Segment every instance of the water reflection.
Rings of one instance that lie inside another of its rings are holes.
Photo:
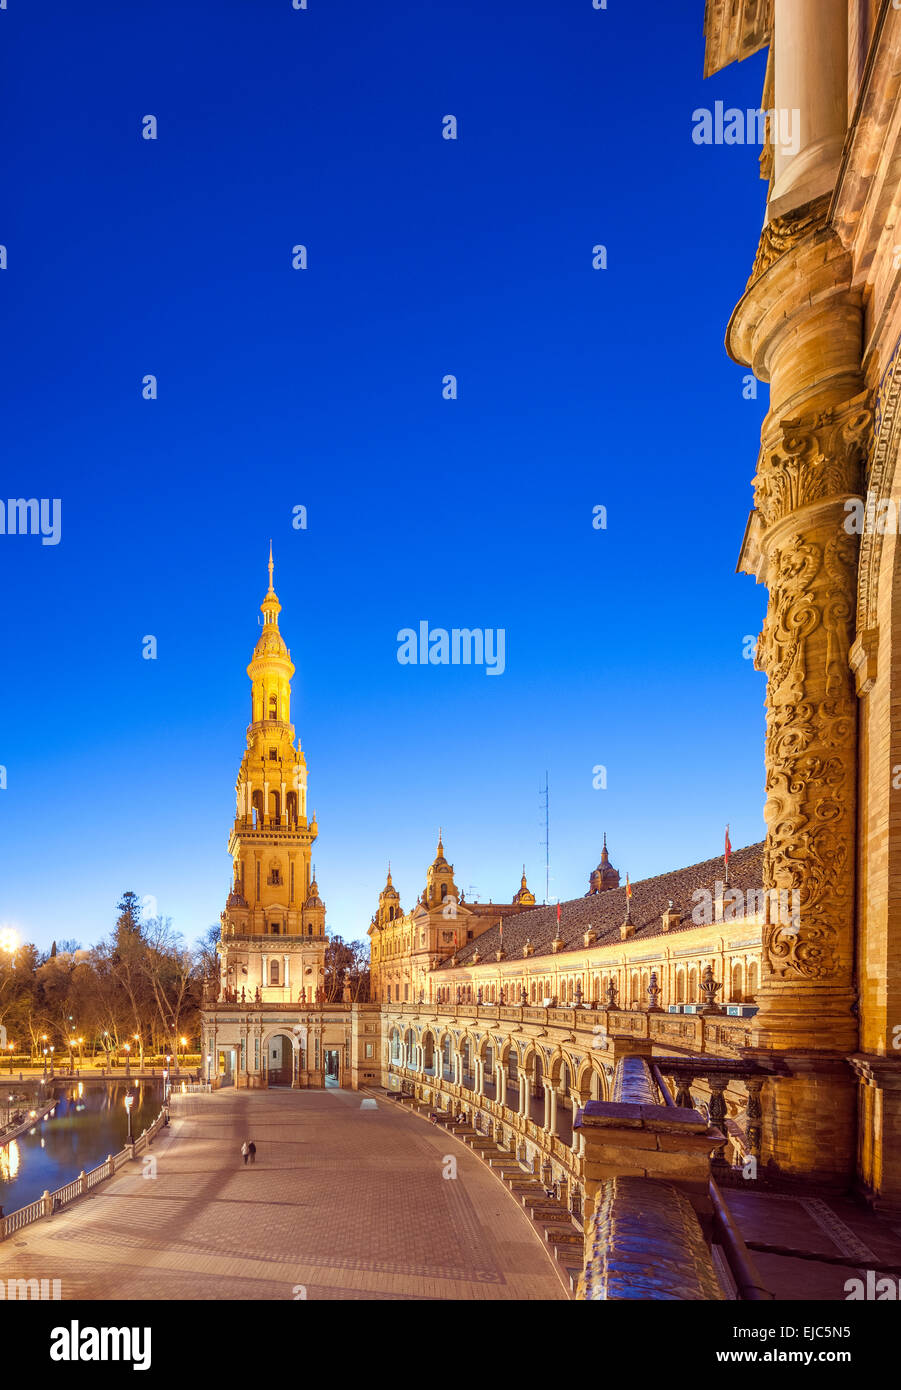
[[[128,1126],[124,1097],[129,1090],[134,1095],[132,1130],[135,1138],[156,1118],[160,1110],[162,1090],[160,1081],[134,1081],[130,1083],[119,1080],[104,1084],[60,1083],[55,1092],[58,1098],[53,1114],[0,1149],[0,1205],[7,1214],[39,1198],[44,1190],[52,1191],[77,1177],[80,1171],[93,1169],[110,1154],[120,1151],[126,1143]]]

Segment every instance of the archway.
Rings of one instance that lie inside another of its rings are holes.
[[[266,1044],[266,1063],[268,1086],[272,1088],[277,1087],[292,1087],[294,1080],[294,1060],[295,1052],[292,1038],[282,1033],[277,1033],[268,1038]]]

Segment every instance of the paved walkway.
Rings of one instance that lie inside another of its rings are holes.
[[[367,1093],[312,1091],[237,1092],[231,1090],[176,1098],[171,1125],[148,1151],[156,1161],[156,1178],[142,1178],[140,1160],[63,1212],[25,1228],[0,1245],[0,1278],[60,1278],[63,1299],[299,1299],[317,1299],[542,1300],[567,1298],[552,1261],[522,1210],[477,1156],[441,1129],[434,1129],[381,1095],[375,1109],[361,1108]],[[244,1168],[239,1150],[245,1137],[257,1144],[257,1164]],[[457,1178],[444,1178],[445,1154],[456,1159]]]

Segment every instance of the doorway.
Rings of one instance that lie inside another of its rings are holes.
[[[293,1087],[293,1047],[291,1039],[284,1035],[280,1034],[270,1038],[267,1045],[267,1066],[269,1087]]]
[[[340,1049],[325,1049],[324,1053],[325,1065],[325,1087],[340,1087]]]

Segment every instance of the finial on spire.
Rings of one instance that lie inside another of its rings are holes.
[[[273,592],[273,573],[274,567],[272,545],[272,541],[270,538],[270,545],[268,566],[269,574],[269,592]]]

